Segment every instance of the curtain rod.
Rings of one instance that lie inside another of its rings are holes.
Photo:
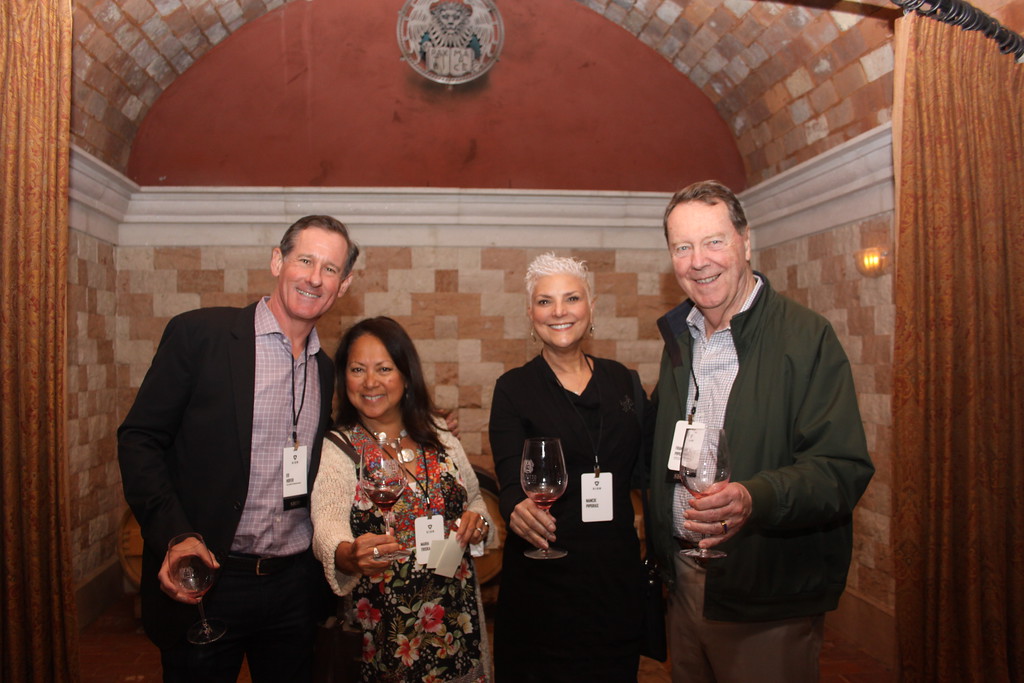
[[[981,30],[985,36],[995,41],[1003,54],[1013,54],[1017,62],[1024,63],[1024,37],[1005,27],[988,15],[962,0],[889,0],[894,4],[902,8],[907,13],[914,11],[923,16],[927,16],[945,23],[959,26],[964,30]]]

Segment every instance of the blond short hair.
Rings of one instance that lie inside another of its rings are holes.
[[[538,279],[551,275],[561,274],[574,276],[580,280],[584,285],[585,292],[588,300],[592,300],[592,275],[588,269],[585,261],[572,257],[560,257],[551,252],[536,257],[529,265],[524,279],[528,297],[532,301]]]

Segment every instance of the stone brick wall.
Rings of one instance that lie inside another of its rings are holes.
[[[117,563],[118,529],[125,508],[117,469],[115,433],[145,373],[168,318],[184,310],[215,305],[242,306],[269,292],[274,282],[269,273],[269,247],[192,247],[114,246],[73,229],[70,239],[68,429],[75,580],[80,588],[113,571]],[[458,409],[463,442],[475,465],[491,470],[486,430],[493,382],[501,373],[534,357],[539,347],[530,341],[522,279],[527,264],[539,248],[368,246],[358,262],[354,285],[319,326],[325,348],[333,351],[344,328],[362,317],[385,314],[397,318],[416,340],[438,405]],[[847,594],[868,605],[875,619],[894,613],[892,563],[889,536],[891,515],[890,406],[893,320],[892,275],[865,279],[853,267],[853,253],[862,247],[892,244],[890,212],[755,251],[754,264],[778,289],[825,315],[834,324],[851,360],[876,475],[856,511],[855,549]],[[680,298],[665,252],[653,249],[557,249],[587,260],[594,274],[597,296],[594,337],[588,350],[638,368],[648,390],[654,387],[661,348],[653,322]],[[860,618],[863,630],[883,632],[892,625]],[[870,633],[857,640],[870,643]]]
[[[347,293],[317,327],[324,347],[332,353],[344,329],[364,316],[389,315],[401,323],[416,341],[436,403],[443,408],[458,408],[462,443],[476,465],[492,470],[486,432],[493,383],[504,371],[523,364],[540,350],[530,339],[523,282],[526,266],[541,250],[485,248],[402,248],[375,246],[365,250],[357,265],[355,281]],[[124,416],[149,365],[164,327],[172,315],[192,308],[219,305],[243,306],[270,292],[274,282],[269,273],[270,249],[229,247],[122,247],[117,252],[119,292],[117,365],[124,380],[119,387],[117,416]],[[661,252],[620,250],[559,250],[586,259],[595,273],[596,301],[595,336],[588,349],[597,355],[612,357],[640,370],[648,389],[654,388],[660,351],[654,320],[677,301],[677,288]]]
[[[684,2],[680,0],[579,0],[624,27],[661,54],[703,90],[735,134],[752,186],[889,120],[892,103],[892,21],[899,11],[865,4],[848,5],[837,11],[792,4],[743,0]]]
[[[443,408],[458,408],[462,441],[475,465],[492,470],[486,432],[493,381],[503,372],[524,363],[536,354],[540,347],[530,340],[522,278],[527,264],[540,250],[487,248],[397,248],[368,247],[358,263],[354,285],[318,326],[325,348],[332,351],[344,329],[359,318],[388,314],[403,324],[416,341],[435,400]],[[890,378],[893,318],[890,274],[876,279],[864,278],[853,268],[854,251],[891,241],[890,216],[884,216],[786,243],[755,253],[755,264],[778,289],[826,316],[834,325],[852,362],[876,475],[857,511],[856,548],[849,589],[891,614],[893,606],[892,562],[889,548],[890,492]],[[112,432],[132,401],[169,317],[197,306],[244,305],[271,290],[268,248],[210,247],[122,247],[117,250],[118,299],[116,364],[121,378],[115,414],[103,418],[109,432],[95,445],[113,449]],[[679,301],[679,290],[662,251],[559,250],[587,260],[594,274],[597,296],[594,339],[588,343],[591,353],[616,359],[639,370],[649,391],[655,382],[661,346],[654,323],[659,315]],[[115,485],[110,495],[121,498]]]
[[[73,573],[76,586],[88,582],[117,559],[117,534],[124,505],[116,459],[115,432],[120,420],[117,397],[120,378],[115,360],[117,305],[115,248],[110,244],[76,231],[71,231],[69,240],[68,297],[67,443],[70,479]]]
[[[244,24],[283,4],[287,0],[218,0],[214,2],[182,2],[178,0],[123,0],[112,2],[97,0],[75,1],[72,100],[72,140],[116,168],[124,169],[139,122],[161,93],[194,62]]]
[[[825,316],[833,325],[850,359],[869,448],[877,472],[855,511],[855,539],[854,556],[848,580],[848,590],[886,614],[894,614],[894,579],[890,540],[891,502],[891,378],[894,320],[891,272],[876,278],[865,278],[855,269],[853,254],[862,248],[892,245],[892,215],[888,213],[826,232],[791,241],[756,252],[755,268],[764,273],[775,288]]]

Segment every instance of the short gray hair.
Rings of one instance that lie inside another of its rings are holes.
[[[585,261],[572,257],[560,257],[551,252],[536,257],[529,265],[524,279],[528,296],[532,300],[538,280],[546,276],[559,274],[570,275],[579,278],[583,283],[588,300],[593,300],[592,286],[591,282],[592,276],[586,265]]]

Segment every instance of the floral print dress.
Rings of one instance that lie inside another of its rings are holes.
[[[415,562],[415,555],[393,561],[387,569],[379,574],[361,577],[352,594],[355,617],[363,632],[361,679],[365,681],[473,682],[486,680],[481,638],[485,637],[476,586],[475,567],[467,551],[453,578],[443,577]],[[393,508],[394,534],[404,548],[415,549],[415,518],[442,514],[447,532],[452,533],[467,504],[467,496],[451,458],[433,449],[418,449],[416,461],[416,481],[411,481]],[[383,534],[385,527],[383,515],[357,485],[350,521],[354,538],[366,533]],[[357,450],[370,441],[365,433],[358,429],[346,432]]]

